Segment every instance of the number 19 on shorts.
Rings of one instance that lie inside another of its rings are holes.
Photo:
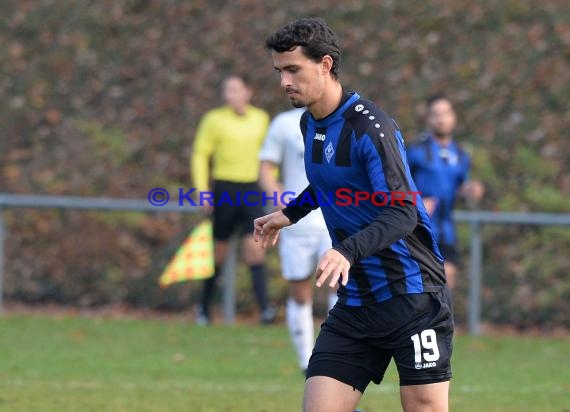
[[[412,336],[411,337],[414,347],[414,360],[416,369],[422,369],[434,367],[436,366],[436,362],[440,357],[440,352],[437,343],[436,332],[432,329],[426,329],[419,333]]]

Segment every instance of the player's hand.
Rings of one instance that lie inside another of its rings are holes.
[[[264,248],[269,245],[274,246],[278,239],[280,230],[284,227],[292,225],[287,217],[281,211],[277,211],[254,220],[254,231],[253,235],[255,243],[261,241],[261,247]]]
[[[466,197],[474,201],[478,202],[484,196],[485,188],[482,182],[475,180],[471,181],[465,182],[462,188],[464,193]]]
[[[197,193],[194,193],[192,197],[196,203],[200,205],[201,210],[205,215],[209,216],[213,215],[213,210],[214,208],[213,203],[213,199],[211,204],[209,199],[204,200],[200,199],[200,198]],[[205,193],[212,193],[212,191],[208,188],[207,188],[202,192]]]
[[[426,197],[422,199],[427,212],[430,217],[434,214],[437,204],[437,199],[432,197]]]
[[[328,285],[332,288],[336,287],[340,277],[342,285],[346,286],[349,276],[350,262],[339,252],[333,249],[329,249],[319,260],[315,274],[317,287],[320,287],[330,278]]]
[[[202,211],[205,215],[209,216],[213,214],[213,207],[210,203],[206,201],[203,205],[200,206],[202,210]]]

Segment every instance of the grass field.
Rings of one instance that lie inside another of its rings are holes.
[[[261,328],[252,326],[199,328],[179,319],[162,320],[112,319],[85,317],[25,315],[5,315],[0,318],[0,411],[18,412],[123,411],[195,411],[234,412],[265,411],[269,412],[298,411],[302,394],[303,378],[298,370],[286,330],[283,326]],[[456,336],[451,405],[453,411],[557,411],[570,411],[570,338],[512,337],[480,337]],[[360,406],[366,412],[399,410],[398,383],[395,371],[392,367],[381,386],[372,385],[367,389]]]

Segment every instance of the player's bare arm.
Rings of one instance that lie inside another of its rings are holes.
[[[463,196],[469,200],[477,202],[480,201],[484,194],[485,188],[482,182],[477,180],[471,180],[464,183],[459,189],[459,193]]]
[[[433,216],[433,214],[437,205],[437,199],[433,197],[425,197],[422,199],[427,212],[429,216]]]
[[[262,160],[260,164],[260,173],[259,182],[263,190],[270,193],[277,193],[280,200],[283,192],[283,187],[281,183],[276,177],[278,170],[278,165],[272,162],[268,161]],[[284,205],[279,202],[274,206],[278,210],[283,209]]]

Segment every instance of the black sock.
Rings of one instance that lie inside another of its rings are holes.
[[[256,264],[250,266],[250,268],[252,279],[253,289],[257,302],[259,306],[262,311],[268,308],[268,298],[266,276],[265,272],[266,272],[264,264]]]
[[[219,276],[221,268],[220,265],[215,265],[214,275],[204,281],[202,294],[202,298],[201,303],[203,312],[208,318],[210,315],[210,307],[211,303],[214,293],[218,276]]]

